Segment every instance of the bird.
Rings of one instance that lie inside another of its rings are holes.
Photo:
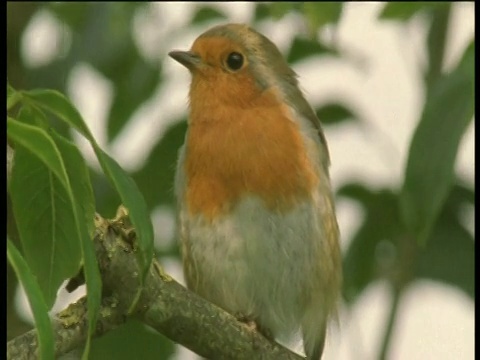
[[[337,318],[342,278],[339,232],[329,173],[330,158],[325,137],[319,120],[300,89],[297,77],[273,42],[246,24],[230,23],[213,27],[198,36],[189,50],[169,52],[169,56],[187,68],[191,75],[188,106],[189,110],[185,142],[179,150],[174,186],[177,203],[177,228],[180,241],[185,280],[189,289],[242,320],[251,323],[269,339],[285,339],[300,334],[307,359],[318,360],[322,356],[328,324]]]

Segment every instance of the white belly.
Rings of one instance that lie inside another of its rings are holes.
[[[271,331],[275,335],[288,334],[297,330],[304,313],[308,295],[311,288],[317,280],[312,280],[313,268],[318,268],[321,257],[321,246],[323,235],[320,219],[320,204],[316,201],[305,202],[287,213],[275,214],[266,209],[260,200],[253,198],[247,198],[240,203],[231,214],[215,221],[213,225],[207,223],[201,216],[189,217],[184,210],[180,212],[180,222],[182,237],[193,263],[193,272],[199,276],[195,283],[190,283],[190,287],[202,296],[233,314],[238,313],[258,319],[260,324]]]

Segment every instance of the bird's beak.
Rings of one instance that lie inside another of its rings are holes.
[[[197,55],[190,51],[171,51],[168,55],[189,69],[192,70],[198,67],[201,63],[201,58]]]

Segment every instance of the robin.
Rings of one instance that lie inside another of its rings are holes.
[[[275,45],[263,35],[243,24],[229,24],[214,27],[199,36],[189,51],[172,51],[168,55],[189,69],[192,79],[189,94],[189,118],[185,144],[180,150],[175,182],[175,191],[178,202],[179,236],[181,240],[184,271],[188,288],[232,314],[240,315],[243,320],[253,321],[259,331],[271,339],[287,337],[300,330],[307,358],[317,360],[322,356],[328,320],[335,318],[341,283],[341,258],[338,240],[339,236],[328,169],[330,160],[326,142],[319,120],[299,88],[296,74],[288,65]]]

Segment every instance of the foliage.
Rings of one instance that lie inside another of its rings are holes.
[[[146,59],[138,49],[131,32],[137,12],[149,8],[145,3],[8,3],[7,73],[9,84],[7,88],[7,127],[9,144],[15,148],[14,164],[8,187],[15,227],[8,228],[8,261],[25,289],[34,313],[43,358],[51,358],[52,344],[45,314],[53,305],[62,282],[76,274],[82,264],[86,277],[91,332],[100,298],[101,284],[91,244],[94,212],[111,213],[122,202],[128,208],[140,241],[138,254],[146,270],[153,253],[153,231],[149,214],[159,205],[174,207],[172,188],[175,160],[186,130],[185,118],[178,119],[157,142],[143,166],[129,175],[101,149],[77,110],[63,94],[67,92],[66,78],[78,63],[87,63],[112,83],[114,96],[108,115],[108,141],[112,142],[128,124],[135,112],[163,86],[159,66]],[[344,258],[344,298],[351,305],[373,280],[387,278],[399,298],[404,288],[417,279],[426,278],[454,286],[474,299],[474,239],[461,223],[461,208],[466,204],[473,205],[474,190],[460,184],[454,174],[454,163],[460,141],[473,117],[474,42],[467,47],[457,67],[447,73],[442,70],[451,3],[415,3],[387,3],[379,17],[379,21],[407,21],[420,12],[427,15],[431,23],[427,46],[429,62],[425,75],[426,102],[411,142],[402,189],[374,189],[364,184],[355,183],[345,184],[338,192],[338,197],[347,197],[361,204],[365,214],[363,223],[354,235]],[[295,14],[305,21],[307,33],[295,36],[286,55],[291,63],[313,56],[343,56],[339,50],[319,40],[318,31],[326,24],[335,24],[341,19],[343,3],[255,3],[253,25],[267,19],[279,19],[288,14]],[[27,69],[20,55],[20,39],[32,16],[46,10],[58,19],[71,35],[71,43],[63,55],[40,67]],[[113,357],[120,359],[141,353],[143,359],[167,357],[173,352],[173,343],[136,323],[128,323],[126,327],[92,342],[91,358]],[[358,121],[356,111],[348,103],[333,101],[315,109],[325,126]],[[103,175],[87,165],[73,141],[70,129],[74,129],[90,142],[103,171]],[[191,19],[192,25],[227,19],[223,12],[209,5],[197,4]],[[128,333],[130,353],[119,351],[118,344],[123,343]],[[155,338],[157,347],[151,350],[143,345],[146,338]],[[162,253],[178,257],[178,248],[173,245]],[[8,285],[18,281],[9,271]],[[16,312],[10,305],[7,312]],[[32,88],[41,90],[21,91]]]

